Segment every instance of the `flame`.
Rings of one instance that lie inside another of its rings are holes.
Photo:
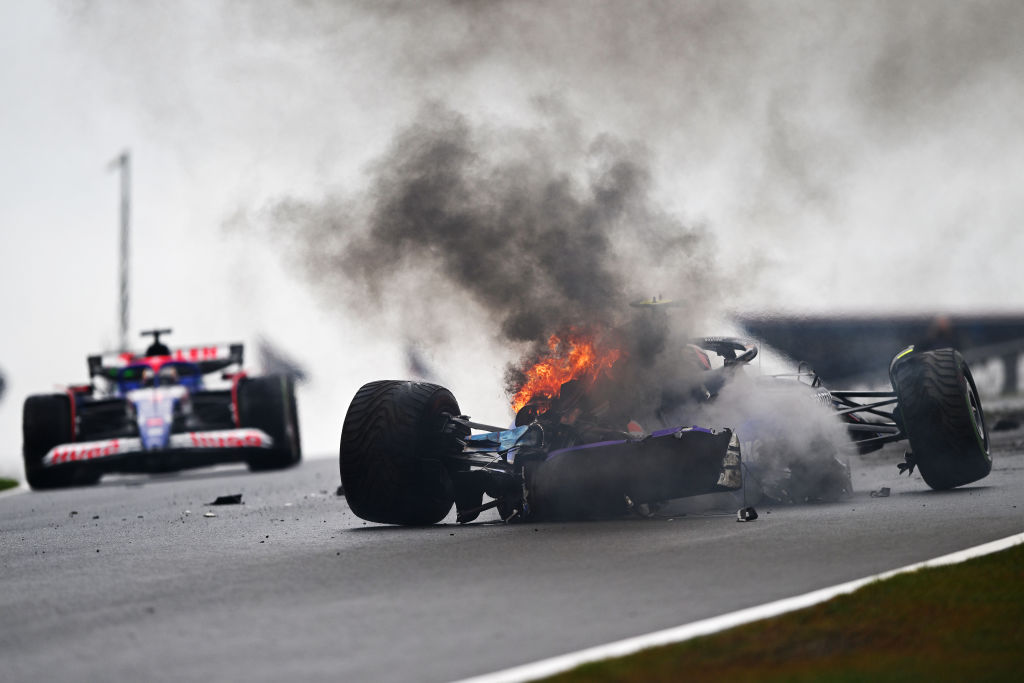
[[[609,369],[621,357],[621,351],[617,349],[599,350],[596,341],[579,332],[570,332],[565,340],[556,335],[550,337],[548,343],[550,354],[541,358],[531,367],[525,371],[526,380],[512,400],[513,409],[515,413],[537,396],[550,399],[558,398],[563,384],[575,379],[583,379],[592,383],[602,371]]]

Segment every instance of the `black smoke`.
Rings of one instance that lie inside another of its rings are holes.
[[[703,229],[663,213],[651,199],[651,172],[644,147],[603,134],[588,140],[574,129],[572,116],[549,105],[535,127],[514,129],[475,124],[460,112],[432,103],[396,135],[387,152],[371,166],[367,188],[359,194],[338,191],[316,201],[285,198],[272,203],[262,216],[269,229],[292,250],[292,260],[326,297],[369,314],[386,310],[397,329],[387,331],[411,339],[448,339],[452,328],[475,329],[475,322],[459,315],[468,307],[483,311],[486,330],[512,345],[525,344],[527,361],[542,349],[551,335],[579,329],[603,334],[637,317],[627,344],[650,357],[663,350],[669,327],[648,322],[651,314],[630,309],[631,301],[669,293],[680,307],[679,320],[715,302],[707,300],[719,290],[710,238]],[[510,391],[519,377],[514,366],[507,377]],[[460,335],[459,344],[473,341]]]
[[[652,159],[641,164],[673,205],[707,220],[749,274],[751,260],[759,267],[737,305],[855,312],[873,309],[899,291],[896,307],[974,306],[1009,288],[1002,263],[979,271],[977,264],[1020,251],[1018,178],[1024,138],[1015,114],[1024,103],[1019,75],[1024,65],[1019,36],[1024,4],[1010,0],[825,3],[815,0],[712,3],[693,0],[467,2],[460,0],[354,3],[313,0],[267,3],[214,0],[195,13],[186,6],[122,0],[99,3],[65,0],[69,41],[93,79],[103,96],[141,111],[147,134],[179,151],[189,169],[200,169],[212,159],[228,160],[233,167],[209,169],[203,188],[233,204],[259,205],[270,192],[286,192],[352,177],[428,99],[439,100],[459,113],[520,123],[530,98],[557,94],[584,120],[588,141],[609,130],[620,140],[643,140]],[[947,259],[950,241],[960,244],[955,262]]]

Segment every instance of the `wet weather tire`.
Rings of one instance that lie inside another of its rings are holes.
[[[374,522],[405,525],[431,525],[445,518],[454,502],[452,481],[442,461],[446,454],[457,452],[461,447],[453,436],[441,433],[447,420],[443,414],[460,415],[459,406],[451,392],[441,386],[420,382],[383,380],[366,384],[357,392],[349,407],[343,423],[339,462],[341,481],[349,506],[358,517]]]
[[[301,444],[293,379],[283,375],[242,379],[239,386],[238,399],[239,423],[241,427],[257,428],[267,433],[274,441],[274,448],[249,458],[247,463],[250,470],[257,471],[282,469],[296,465],[301,461]]]
[[[989,437],[980,400],[973,378],[962,356],[951,348],[912,353],[893,362],[890,378],[899,400],[899,413],[917,466],[925,482],[933,489],[947,489],[977,481],[989,474],[992,464],[989,448]]]
[[[44,467],[42,461],[53,446],[69,443],[74,439],[70,398],[67,394],[30,395],[23,405],[23,456],[26,479],[31,488],[39,490],[93,484],[99,480],[101,473],[81,465],[63,465],[53,469]]]

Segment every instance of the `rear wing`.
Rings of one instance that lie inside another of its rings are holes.
[[[101,377],[108,379],[116,379],[122,368],[140,363],[158,365],[170,362],[185,362],[197,364],[201,374],[209,374],[220,371],[232,365],[242,366],[244,355],[244,345],[239,343],[208,346],[186,347],[171,349],[168,355],[151,356],[137,355],[129,352],[112,354],[92,355],[87,357],[90,378]]]

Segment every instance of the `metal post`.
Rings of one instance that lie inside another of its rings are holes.
[[[111,167],[116,166],[120,171],[121,189],[120,220],[120,312],[119,351],[128,351],[129,305],[130,235],[130,203],[131,181],[131,167],[130,152],[126,149],[120,156],[111,163]]]

